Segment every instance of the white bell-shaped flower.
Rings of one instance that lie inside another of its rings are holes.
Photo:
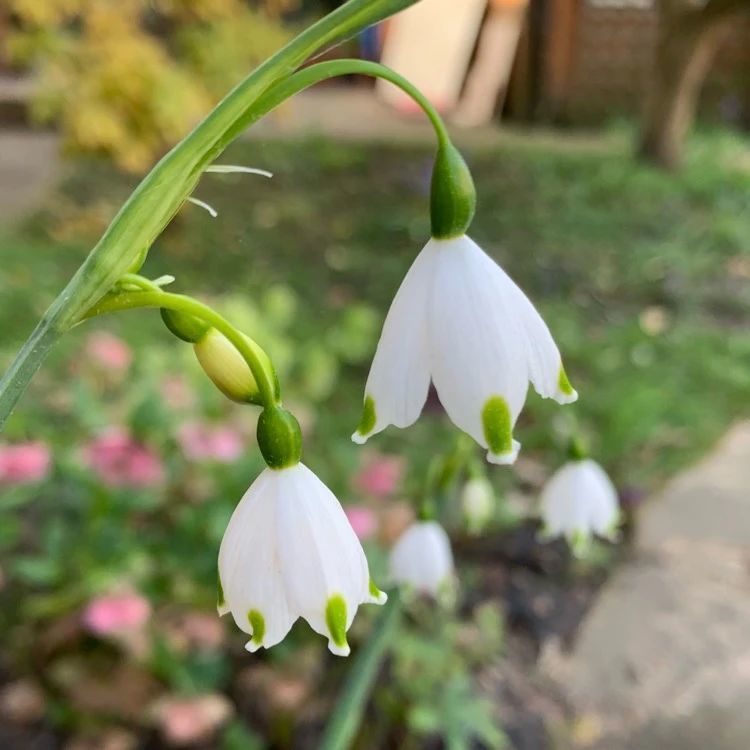
[[[330,651],[338,655],[349,655],[346,634],[361,603],[385,603],[386,596],[371,582],[367,560],[361,545],[337,499],[315,474],[301,463],[288,468],[264,470],[248,490],[234,511],[223,538],[219,554],[219,614],[231,613],[238,627],[252,636],[246,647],[251,653],[262,647],[269,648],[282,640],[298,617],[303,617],[315,631],[327,637]]]
[[[393,582],[407,586],[416,592],[437,597],[445,587],[451,583],[454,571],[454,563],[449,539],[443,527],[435,521],[416,521],[400,536],[390,553],[389,562],[390,576]]]
[[[577,395],[567,379],[557,347],[547,327],[531,302],[507,274],[466,235],[450,239],[431,239],[411,266],[389,310],[366,385],[363,418],[352,439],[361,443],[390,424],[403,428],[415,422],[424,406],[431,378],[450,420],[488,450],[488,459],[495,464],[513,463],[520,447],[511,434],[523,406],[530,381],[541,396],[563,403],[575,402]]]
[[[540,510],[544,526],[543,534],[547,537],[565,536],[575,552],[584,553],[594,534],[616,541],[620,513],[617,491],[603,468],[590,458],[568,462],[553,474],[543,489],[540,501]]]

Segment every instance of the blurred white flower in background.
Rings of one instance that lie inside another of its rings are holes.
[[[614,541],[618,540],[617,528],[620,518],[619,504],[617,491],[603,468],[590,458],[567,462],[551,477],[543,489],[540,500],[540,510],[544,526],[543,535],[547,537],[565,536],[575,554],[585,554],[594,534]]]
[[[438,597],[443,589],[451,585],[454,573],[454,563],[449,539],[443,527],[435,521],[416,521],[400,536],[390,553],[389,566],[391,580],[395,583],[403,585],[417,593]]]
[[[487,525],[495,512],[495,494],[491,482],[485,477],[478,476],[469,479],[464,486],[461,493],[461,503],[469,534],[479,534]]]

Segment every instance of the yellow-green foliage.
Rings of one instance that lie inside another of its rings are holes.
[[[162,151],[181,138],[228,88],[285,42],[288,34],[268,11],[280,8],[278,0],[269,3],[266,11],[252,9],[242,0],[43,0],[10,0],[17,26],[7,46],[11,59],[32,69],[37,83],[31,113],[38,122],[57,122],[69,153],[93,152],[111,157],[121,168],[135,172],[144,170]]]

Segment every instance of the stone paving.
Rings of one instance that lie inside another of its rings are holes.
[[[674,480],[643,512],[636,548],[631,559],[619,567],[584,622],[571,655],[553,649],[542,657],[541,669],[563,688],[578,717],[578,739],[570,747],[600,750],[746,750],[750,745],[750,422],[736,425],[708,458]]]

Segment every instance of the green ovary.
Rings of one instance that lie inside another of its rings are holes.
[[[558,385],[559,389],[564,395],[569,396],[574,395],[575,391],[571,384],[565,371],[561,365],[558,378]]]
[[[251,609],[248,613],[248,620],[252,630],[252,634],[251,641],[258,645],[262,645],[265,634],[265,620],[262,614],[257,610]]]
[[[325,616],[327,625],[332,642],[339,648],[344,648],[348,645],[346,637],[347,615],[347,606],[343,597],[339,594],[335,594],[328,599]]]
[[[512,419],[510,410],[506,400],[500,396],[493,396],[486,402],[482,412],[482,422],[484,434],[488,446],[492,453],[499,455],[507,454],[513,451],[512,426]]]

